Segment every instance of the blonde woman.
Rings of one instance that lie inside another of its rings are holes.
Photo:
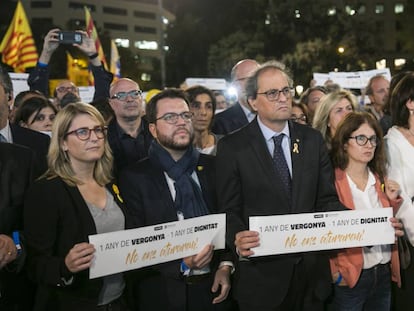
[[[106,134],[106,127],[103,117],[93,106],[81,103],[68,105],[57,114],[52,130],[52,137],[48,155],[48,172],[30,188],[25,203],[24,216],[28,253],[28,269],[42,290],[54,292],[53,296],[57,296],[57,306],[53,306],[53,310],[110,310],[126,310],[122,297],[125,284],[122,273],[95,279],[89,279],[89,269],[94,257],[95,246],[88,242],[88,235],[123,230],[125,226],[125,216],[117,186],[111,183],[112,157]],[[46,309],[44,305],[37,305],[38,310]]]
[[[331,141],[333,136],[340,121],[349,113],[356,110],[358,106],[357,98],[349,91],[341,89],[328,94],[322,97],[315,113],[312,124],[315,129],[319,130],[322,134],[329,150],[331,149]]]

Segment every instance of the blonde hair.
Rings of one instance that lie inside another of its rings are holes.
[[[328,127],[329,119],[329,115],[333,108],[339,101],[343,99],[347,99],[351,104],[355,112],[358,106],[357,97],[347,90],[341,89],[340,90],[329,93],[322,97],[317,107],[312,123],[313,127],[321,132],[324,139],[329,150],[331,147],[331,141],[332,139],[330,131]]]
[[[84,183],[77,178],[66,153],[62,147],[63,141],[67,139],[66,135],[75,117],[85,114],[98,122],[101,126],[105,126],[105,122],[99,111],[91,105],[83,103],[73,103],[67,105],[57,114],[52,127],[52,136],[48,153],[48,170],[45,174],[46,179],[47,178],[61,177],[69,186],[74,186]],[[94,178],[99,185],[103,186],[112,180],[112,167],[113,159],[111,150],[106,136],[104,137],[104,153],[102,157],[96,161],[93,174]]]

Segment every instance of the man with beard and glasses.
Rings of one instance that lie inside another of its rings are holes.
[[[122,172],[119,180],[121,191],[131,217],[131,221],[135,227],[147,226],[201,216],[216,212],[215,181],[215,166],[213,157],[201,154],[192,147],[193,135],[192,114],[189,110],[189,103],[184,93],[176,89],[167,89],[153,97],[147,105],[146,114],[149,121],[149,130],[154,138],[148,152],[148,158],[132,165]],[[230,302],[226,300],[230,287],[230,274],[233,269],[232,259],[226,251],[215,252],[212,245],[207,245],[196,255],[141,270],[134,279],[134,297],[140,310],[167,310],[171,311],[192,310],[228,310]]]
[[[114,82],[110,88],[110,96],[109,103],[113,111],[115,116],[108,125],[108,138],[114,157],[114,167],[116,175],[126,166],[146,157],[148,155],[148,151],[152,138],[148,130],[148,122],[142,116],[142,107],[143,103],[142,92],[138,84],[133,80],[126,78],[121,78]]]

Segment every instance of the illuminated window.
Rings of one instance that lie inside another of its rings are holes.
[[[395,67],[401,67],[405,65],[406,63],[406,59],[402,58],[398,59],[394,59],[394,63]]]
[[[329,8],[327,12],[328,16],[332,16],[336,15],[336,8],[334,7],[330,8]]]
[[[375,13],[378,14],[383,14],[384,12],[384,5],[382,4],[379,4],[375,5]]]
[[[118,46],[126,48],[129,48],[130,44],[129,45],[129,40],[127,39],[118,38],[114,40],[117,45]]]
[[[355,15],[356,11],[350,6],[348,4],[345,8],[345,10],[347,14],[352,16]]]
[[[386,59],[382,59],[376,62],[376,69],[382,69],[386,68]]]
[[[144,81],[151,81],[151,75],[147,73],[142,73],[141,76],[141,80]]]
[[[395,5],[394,10],[395,14],[402,14],[404,11],[404,4],[398,3],[396,4]]]
[[[158,43],[155,41],[148,41],[144,40],[142,41],[136,41],[134,45],[135,47],[139,49],[150,50],[157,50],[158,48]]]

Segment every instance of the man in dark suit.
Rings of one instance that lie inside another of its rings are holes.
[[[39,175],[47,170],[47,155],[50,139],[47,135],[21,127],[17,125],[9,124],[8,120],[9,116],[10,108],[13,102],[13,86],[8,72],[3,69],[5,68],[0,68],[0,138],[0,142],[6,142],[13,143],[25,146],[35,151],[35,158],[36,168],[40,171],[35,173]]]
[[[215,115],[212,132],[216,134],[225,135],[246,125],[254,119],[255,115],[247,101],[245,91],[245,85],[247,80],[250,75],[259,65],[255,60],[247,59],[239,61],[232,69],[231,74],[232,85],[236,88],[237,94],[238,102],[224,111]]]
[[[148,158],[132,165],[122,172],[120,178],[120,189],[135,227],[158,224],[215,213],[215,170],[213,158],[207,155],[200,154],[192,147],[193,131],[191,121],[192,117],[186,97],[182,91],[174,89],[168,89],[154,96],[146,106],[146,114],[150,123],[149,129],[155,140],[151,144]],[[215,254],[212,246],[207,244],[199,254],[143,270],[135,296],[141,310],[168,310],[172,311],[191,310],[223,310],[226,306],[225,301],[230,288],[229,276],[233,265],[225,255]]]
[[[316,252],[249,258],[260,243],[257,232],[248,230],[248,216],[259,216],[317,212],[321,211],[343,209],[339,202],[333,182],[333,172],[325,145],[320,133],[311,128],[290,122],[293,93],[293,83],[282,63],[270,62],[262,65],[247,82],[246,94],[250,104],[257,113],[256,119],[246,127],[219,140],[217,156],[217,181],[219,209],[227,214],[227,244],[236,246],[234,250],[240,257],[236,268],[235,293],[241,310],[323,310],[323,303],[330,293],[330,273],[328,257],[322,252]],[[281,145],[275,145],[273,137],[281,135]],[[274,162],[272,155],[279,159]]]
[[[33,171],[34,167],[34,155],[33,151],[25,147],[6,143],[0,143],[0,310],[32,310],[34,294],[34,285],[29,281],[23,268],[25,253],[20,247],[21,235],[23,227],[23,223],[22,219],[24,195],[34,177]]]
[[[110,96],[109,103],[114,112],[115,116],[108,125],[108,140],[114,155],[115,172],[119,172],[125,167],[147,156],[149,146],[152,140],[152,137],[148,130],[148,124],[142,116],[143,103],[142,92],[136,82],[130,79],[123,78],[114,82],[110,88]]]

